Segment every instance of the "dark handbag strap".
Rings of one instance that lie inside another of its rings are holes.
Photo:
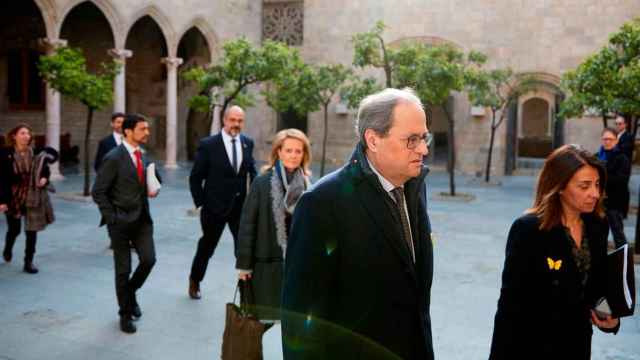
[[[255,296],[251,280],[239,280],[234,294],[234,298],[233,303],[236,304],[236,300],[238,292],[240,292],[240,301],[239,306],[242,312],[247,312],[248,306],[255,304]]]

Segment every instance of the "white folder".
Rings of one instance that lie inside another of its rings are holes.
[[[155,163],[151,163],[151,164],[147,166],[146,172],[147,184],[147,189],[148,193],[153,194],[157,193],[161,188],[162,187],[156,175],[155,167]]]

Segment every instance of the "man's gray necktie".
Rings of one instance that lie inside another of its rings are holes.
[[[236,144],[236,138],[232,138],[231,140],[232,146],[232,166],[236,175],[238,172],[238,167],[237,152],[235,142]]]
[[[396,201],[395,203],[399,213],[403,230],[404,239],[414,262],[415,262],[415,255],[413,243],[411,233],[409,220],[407,216],[407,212],[405,210],[405,202],[403,188],[398,187],[394,189],[393,188],[392,193]]]

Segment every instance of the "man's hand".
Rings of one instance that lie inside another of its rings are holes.
[[[238,278],[241,280],[246,281],[251,279],[252,273],[247,272],[243,271],[240,271],[238,274]]]
[[[157,197],[159,193],[159,190],[153,193],[151,192],[148,192],[148,197],[153,198]]]
[[[7,204],[0,204],[0,213],[3,213],[7,211],[8,209],[8,208]]]
[[[38,187],[40,187],[41,188],[46,186],[48,182],[49,181],[45,178],[41,178],[38,183]]]
[[[605,329],[611,329],[616,327],[619,323],[619,319],[617,318],[613,318],[607,315],[605,319],[599,319],[594,310],[591,310],[591,319],[593,324],[600,328]]]

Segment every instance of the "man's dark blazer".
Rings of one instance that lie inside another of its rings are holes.
[[[96,154],[94,165],[94,171],[98,172],[104,160],[105,155],[114,148],[118,146],[114,137],[112,133],[101,140],[100,140]]]
[[[627,157],[631,162],[633,159],[634,140],[632,134],[627,130],[621,135],[618,141],[618,147]]]
[[[535,214],[527,214],[514,221],[508,236],[500,295],[495,320],[491,349],[490,360],[535,359],[558,359],[589,360],[590,356],[592,330],[590,311],[601,297],[605,295],[607,284],[607,271],[606,267],[608,226],[606,221],[591,214],[581,215],[585,225],[585,233],[590,253],[590,264],[586,285],[582,286],[583,277],[578,270],[564,227],[560,225],[546,231],[539,229],[540,221]],[[614,328],[604,332],[617,332]],[[553,261],[552,269],[549,260]]]
[[[394,214],[393,202],[369,167],[362,148],[358,146],[349,163],[342,168],[322,179],[308,192],[303,195],[296,208],[286,254],[282,304],[282,323],[284,359],[434,359],[429,308],[433,269],[433,251],[429,219],[427,214],[424,178],[427,172],[426,166],[419,177],[412,179],[405,184],[405,193],[415,247],[416,263],[412,259],[408,247],[402,237],[399,215]]]
[[[235,205],[242,206],[247,192],[247,180],[252,181],[256,175],[255,162],[253,156],[254,143],[250,138],[240,135],[243,159],[238,173],[236,174],[232,167],[224,145],[222,134],[219,133],[201,140],[197,151],[195,161],[189,179],[191,193],[195,206],[210,214],[218,216],[225,216],[232,210]]]
[[[92,191],[92,196],[99,208],[102,216],[101,225],[107,224],[111,225],[116,224],[132,223],[142,217],[151,222],[146,184],[146,171],[144,172],[145,180],[142,185],[139,181],[136,168],[130,155],[123,143],[105,155],[103,166],[99,170]],[[146,170],[148,162],[143,154],[143,166]]]
[[[614,209],[626,216],[629,205],[629,180],[631,173],[631,165],[628,157],[617,148],[615,148],[608,153],[608,157],[606,163],[607,178],[606,185],[606,194],[605,205],[607,209]]]

